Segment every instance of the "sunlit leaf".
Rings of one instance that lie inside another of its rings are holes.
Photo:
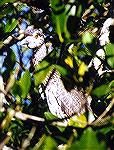
[[[73,58],[69,56],[65,59],[65,63],[71,67],[72,69],[73,67]]]
[[[7,23],[5,27],[5,32],[12,32],[10,31],[14,30],[18,23],[18,20],[14,18],[13,18],[11,22],[12,23],[8,22]]]
[[[85,115],[81,115],[79,116],[75,115],[69,119],[68,125],[71,126],[83,128],[86,127],[87,123],[87,119],[86,119]]]
[[[47,120],[50,120],[57,119],[57,116],[55,116],[51,113],[49,112],[45,112],[44,114]]]
[[[84,44],[88,44],[92,43],[92,42],[94,38],[94,36],[89,32],[87,31],[83,33],[82,37],[82,41]]]
[[[44,143],[44,147],[43,150],[57,150],[57,144],[55,140],[49,136],[48,136],[45,141]]]
[[[43,61],[36,66],[35,69],[35,73],[41,70],[43,70],[49,67],[51,65],[46,61],[45,60]]]
[[[84,76],[84,75],[87,70],[87,66],[83,61],[79,66],[78,73],[80,76]]]

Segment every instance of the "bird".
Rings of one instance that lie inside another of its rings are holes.
[[[52,70],[50,76],[49,76],[47,81],[45,81],[44,85],[46,86],[45,91],[46,98],[48,105],[49,109],[51,113],[59,118],[71,117],[72,115],[77,114],[79,117],[79,115],[84,113],[86,108],[87,100],[86,96],[84,95],[82,91],[81,91],[77,89],[79,88],[75,87],[69,91],[66,89],[64,85],[60,76],[60,74],[56,69]]]
[[[40,86],[40,91],[44,92],[45,98],[46,98],[49,110],[51,113],[59,118],[69,117],[73,115],[73,114],[77,114],[79,117],[79,115],[84,113],[88,104],[87,102],[87,98],[81,90],[78,90],[78,88],[76,86],[72,89],[69,91],[65,88],[63,81],[62,81],[60,73],[56,69],[52,69],[47,75],[43,83],[42,82],[43,86]],[[21,45],[26,45],[26,43],[28,47],[33,48],[34,54],[33,52],[32,63],[34,67],[34,68],[53,50],[52,46],[47,53],[44,36],[43,31],[40,29],[34,29],[33,25],[32,27],[29,27],[26,31],[26,38],[21,41]],[[41,97],[44,98],[44,95],[43,97],[41,93]],[[41,89],[42,87],[46,87],[45,88]],[[32,40],[29,39],[33,38],[32,39]],[[33,31],[30,31],[31,30]]]

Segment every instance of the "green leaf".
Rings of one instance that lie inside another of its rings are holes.
[[[113,126],[109,126],[102,128],[98,131],[105,135],[109,133],[113,130]]]
[[[47,120],[51,120],[59,118],[58,117],[49,112],[45,112],[44,114]]]
[[[44,114],[46,118],[46,119],[51,121],[52,120],[58,119],[58,117],[49,112],[45,112]],[[56,126],[62,133],[65,129],[65,127],[63,126],[64,127],[60,126]],[[63,122],[62,121],[62,123],[63,123]],[[47,127],[47,129],[48,129],[48,128]]]
[[[14,17],[11,22],[11,23],[8,21],[5,27],[5,32],[7,32],[5,33],[10,32],[14,29],[15,29],[16,25],[17,27],[18,21],[18,19],[17,21]]]
[[[30,89],[31,83],[31,78],[30,73],[27,69],[24,74],[20,79],[19,81],[19,85],[21,90],[21,96],[20,94],[21,98],[23,98],[24,100],[24,97],[25,99]]]
[[[114,88],[114,80],[112,80],[109,85],[110,88]]]
[[[68,73],[68,71],[63,67],[59,65],[53,65],[55,69],[59,71],[61,75],[62,74],[64,76],[66,76]]]
[[[14,52],[11,50],[10,51],[9,49],[8,54],[6,57],[3,65],[8,69],[12,70],[14,67],[16,61],[16,57]]]
[[[36,73],[45,69],[49,67],[50,67],[50,65],[47,61],[43,60],[42,62],[38,64],[35,68],[35,73]]]
[[[64,42],[64,39],[62,35],[64,32],[64,35],[66,38],[70,38],[68,37],[70,36],[68,31],[67,28],[67,21],[68,15],[66,14],[65,5],[59,2],[61,1],[57,0],[52,1],[54,0],[52,0],[50,1],[53,12],[52,15],[52,21],[55,26],[56,33],[58,34],[59,39],[61,43]]]
[[[87,123],[87,120],[84,114],[83,114],[79,116],[75,115],[69,119],[68,124],[70,126],[78,127],[82,128],[86,127]]]
[[[46,76],[49,72],[50,71],[51,71],[53,67],[49,65],[49,63],[45,61],[43,61],[39,64],[38,65],[35,69],[34,79],[35,81],[35,85],[37,86],[42,83],[43,83],[44,79],[45,81]]]
[[[92,94],[98,97],[104,96],[105,95],[109,93],[110,91],[110,89],[109,84],[104,84],[96,88],[92,91]]]
[[[57,150],[57,144],[54,139],[49,136],[48,136],[45,141],[44,143],[44,147],[43,150]]]
[[[97,0],[98,3],[101,3],[105,0]]]
[[[89,32],[87,31],[83,33],[82,37],[82,41],[84,44],[88,44],[92,43],[92,42],[94,38],[94,36]]]
[[[13,12],[14,10],[14,9],[13,5],[7,5],[9,6],[1,10],[0,14],[0,18],[4,17],[8,14]]]
[[[0,0],[0,6],[4,5],[6,3],[10,3],[8,2],[12,3],[16,1],[17,0]]]
[[[77,11],[77,16],[78,18],[81,17],[82,11],[82,4],[80,4]]]
[[[40,139],[38,143],[31,149],[36,150],[57,150],[57,144],[55,140],[51,137],[49,136],[43,135]]]
[[[12,90],[12,93],[14,96],[21,95],[22,91],[21,93],[21,89],[19,85],[19,81],[15,81],[14,87],[13,85],[11,92]]]
[[[111,66],[110,67],[114,68],[114,44],[109,43],[109,44],[106,45],[105,50],[106,55],[107,59],[107,63]]]
[[[96,134],[90,127],[86,129],[83,133],[80,139],[80,141],[76,141],[76,143],[72,144],[72,146],[67,150],[75,150],[73,149],[80,150],[106,150],[105,144],[101,142],[102,143],[98,142],[97,136],[96,138]]]

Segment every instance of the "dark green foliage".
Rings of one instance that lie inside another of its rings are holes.
[[[11,0],[0,0],[0,9],[1,7],[0,17],[0,73],[3,78],[4,84],[0,86],[0,100],[3,93],[7,102],[3,104],[0,102],[0,148],[6,145],[14,149],[55,150],[61,146],[61,149],[70,150],[78,149],[79,150],[113,150],[114,146],[114,99],[113,101],[114,93],[114,54],[113,33],[110,31],[109,38],[110,42],[104,46],[100,47],[98,38],[104,21],[111,16],[111,12],[113,12],[113,6],[110,5],[111,1],[103,0],[77,0],[73,1],[67,0],[34,0],[23,0],[19,1]],[[58,70],[64,83],[65,87],[69,90],[76,86],[85,93],[90,95],[92,98],[91,106],[95,120],[89,124],[88,119],[90,115],[88,110],[83,115],[79,116],[76,115],[70,119],[66,126],[64,119],[60,119],[50,113],[47,104],[45,94],[44,96],[44,101],[41,96],[40,88],[48,73],[54,69]],[[30,51],[26,48],[21,47],[18,42],[25,38],[19,39],[18,36],[24,33],[25,29],[20,30],[23,19],[35,25],[35,27],[42,28],[45,35],[46,35],[45,39],[46,45],[49,41],[53,47],[53,51],[47,56],[44,59],[39,65],[34,68],[30,60]],[[104,72],[100,75],[98,74],[98,70],[95,70],[94,66],[88,67],[91,60],[95,58],[96,53],[99,48],[103,49],[105,53],[105,58],[99,58],[102,63]],[[35,6],[39,9],[43,9],[45,11],[39,14],[33,12],[33,6]],[[10,40],[4,44],[4,42],[8,37],[12,37],[11,42]],[[27,52],[29,52],[26,59],[25,57]],[[28,11],[25,10],[29,7]],[[5,87],[3,91],[1,89]]]

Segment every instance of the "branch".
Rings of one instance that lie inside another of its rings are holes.
[[[12,135],[12,132],[11,131],[7,132],[7,133],[5,137],[1,143],[0,141],[0,150],[3,150],[1,149],[5,148],[3,149],[8,148],[4,145],[7,144],[10,139]],[[13,150],[11,149],[8,147],[9,150]]]
[[[109,111],[113,106],[114,104],[114,98],[113,98],[108,106],[105,110],[95,121],[91,123],[91,125],[95,125],[100,122],[101,122],[101,121],[103,118]]]
[[[36,129],[36,128],[37,127],[33,126],[27,138],[23,141],[21,150],[23,150],[27,149],[27,148],[30,144],[30,142],[32,139],[35,133]]]
[[[45,120],[46,119],[42,118],[36,116],[30,115],[20,112],[15,112],[15,117],[19,119],[24,120],[30,119],[36,121],[44,122]]]

